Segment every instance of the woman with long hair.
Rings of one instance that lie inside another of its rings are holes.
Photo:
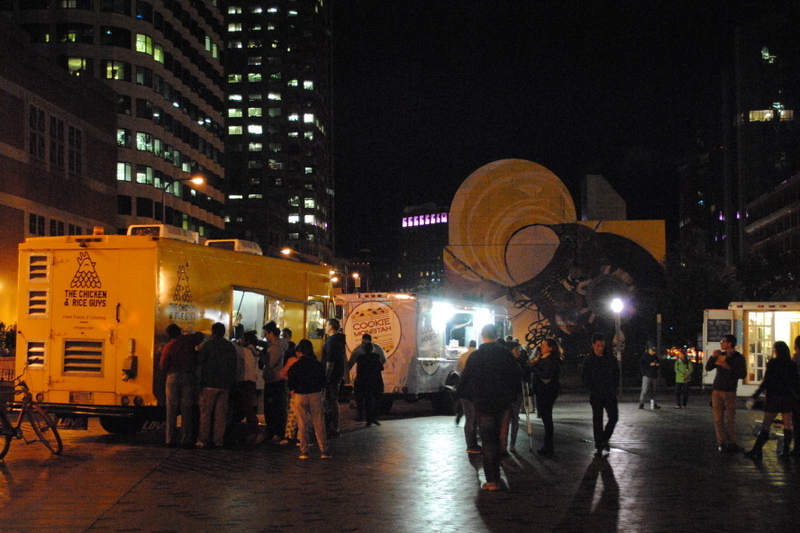
[[[560,392],[561,349],[555,339],[545,339],[539,347],[538,354],[528,363],[531,371],[531,380],[536,401],[536,406],[543,422],[545,433],[543,447],[538,450],[539,454],[548,456],[554,454],[554,429],[552,413],[554,404]]]
[[[755,460],[760,460],[762,456],[762,448],[769,438],[769,429],[777,414],[781,412],[784,428],[784,436],[782,452],[778,454],[780,459],[788,459],[790,445],[793,436],[792,415],[797,406],[800,389],[800,378],[796,364],[792,361],[789,349],[786,343],[778,340],[773,346],[773,352],[774,356],[767,364],[764,378],[752,397],[756,399],[761,392],[766,391],[765,410],[761,430],[751,450],[744,454],[748,457]]]

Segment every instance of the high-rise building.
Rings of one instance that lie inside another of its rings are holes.
[[[333,171],[331,148],[331,56],[330,1],[320,0],[224,0],[226,50],[224,60],[227,77],[225,110],[227,117],[226,172],[228,184],[225,214],[228,231],[232,236],[258,242],[269,254],[288,246],[304,258],[331,261],[334,246],[333,229]]]
[[[116,173],[118,201],[117,226],[121,231],[130,224],[161,221],[194,230],[207,237],[221,233],[224,228],[223,209],[224,200],[222,159],[224,152],[223,91],[224,75],[220,61],[222,16],[214,0],[0,0],[0,10],[28,33],[37,52],[50,57],[73,76],[98,78],[114,89],[117,101],[116,129],[117,149]],[[200,185],[189,182],[192,177],[204,179]]]

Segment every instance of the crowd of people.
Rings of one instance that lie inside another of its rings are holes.
[[[184,334],[179,326],[171,323],[166,330],[169,340],[160,352],[159,369],[166,374],[166,445],[173,447],[214,449],[235,443],[256,445],[266,441],[282,445],[295,444],[300,447],[300,459],[307,459],[312,442],[316,441],[321,458],[330,458],[328,439],[340,435],[339,391],[347,368],[357,367],[354,387],[360,414],[368,426],[379,425],[380,399],[383,392],[382,370],[386,360],[383,350],[366,334],[348,362],[344,337],[337,318],[327,320],[327,335],[319,360],[310,340],[304,338],[295,345],[288,327],[281,330],[273,320],[264,324],[261,338],[253,331],[242,331],[237,315],[233,330],[236,339],[227,339],[224,323],[212,324],[210,338],[198,332]],[[264,426],[259,422],[258,411],[263,404]],[[244,419],[244,435],[236,434]]]
[[[486,482],[481,486],[485,490],[500,490],[500,459],[514,450],[521,404],[529,392],[535,399],[535,407],[544,427],[543,444],[537,453],[547,456],[554,454],[553,407],[560,391],[561,354],[557,341],[548,338],[535,348],[531,357],[514,339],[499,339],[495,325],[486,325],[482,331],[482,344],[467,351],[459,362],[460,380],[457,392],[460,403],[457,409],[456,424],[465,419],[465,437],[468,453],[482,453]],[[793,431],[793,423],[800,415],[800,335],[795,339],[793,357],[783,340],[773,345],[773,356],[767,364],[763,380],[750,401],[766,392],[763,423],[754,445],[745,455],[756,461],[761,459],[763,446],[769,438],[769,430],[777,415],[781,413],[784,436],[779,458],[800,457],[800,432]],[[581,372],[582,383],[588,389],[596,457],[602,458],[608,449],[619,417],[618,396],[620,388],[620,368],[617,359],[607,351],[604,334],[598,333],[591,336],[590,352],[583,361]],[[737,340],[734,335],[726,335],[706,362],[705,371],[715,371],[711,397],[715,432],[719,451],[725,453],[742,451],[736,442],[737,385],[746,375],[745,358],[735,348]],[[642,383],[638,409],[644,409],[648,401],[652,410],[660,409],[656,399],[655,384],[660,375],[661,360],[653,343],[648,342],[640,363]],[[688,409],[689,389],[695,367],[685,352],[680,350],[674,363],[675,383],[675,409]]]

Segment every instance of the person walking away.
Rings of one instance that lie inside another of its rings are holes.
[[[313,346],[308,339],[303,339],[297,345],[296,354],[300,359],[288,369],[288,386],[292,394],[293,407],[298,417],[298,430],[300,441],[300,459],[308,459],[309,439],[309,431],[313,426],[322,459],[331,457],[328,451],[324,415],[323,391],[326,385],[326,377],[323,365],[317,359],[314,353]]]
[[[760,460],[762,456],[762,448],[769,438],[770,427],[779,412],[782,416],[784,434],[782,450],[779,454],[779,459],[788,460],[790,456],[790,447],[793,436],[793,411],[797,409],[798,399],[800,395],[800,379],[796,363],[792,361],[789,349],[785,342],[779,341],[773,345],[773,357],[767,363],[763,380],[752,396],[755,400],[762,392],[766,392],[766,396],[762,426],[752,449],[744,454],[754,460]]]
[[[257,337],[256,331],[248,331],[243,333],[238,342],[237,347],[238,362],[237,367],[237,378],[241,407],[245,417],[247,432],[247,444],[252,445],[259,444],[264,437],[259,428],[259,422],[256,412],[256,401],[257,381],[261,372],[258,366],[259,353],[255,348]]]
[[[384,389],[382,374],[384,367],[379,354],[373,350],[373,344],[369,342],[363,345],[363,351],[357,356],[356,365],[356,376],[354,384],[354,391],[358,403],[363,406],[367,428],[372,425],[380,426],[378,419],[381,399]]]
[[[346,359],[346,342],[345,335],[339,331],[341,326],[339,320],[331,317],[327,322],[327,331],[328,337],[323,345],[322,363],[325,368],[327,381],[325,393],[327,406],[326,423],[328,436],[334,437],[340,435],[340,424],[339,391],[344,375]]]
[[[470,354],[477,349],[477,344],[475,340],[471,340],[466,351],[463,352],[459,357],[456,370],[459,377],[463,371],[463,369]],[[456,403],[455,424],[458,426],[462,417],[464,417],[465,413],[463,402],[464,400],[458,399],[456,394]],[[475,434],[477,435],[477,429],[475,426]],[[477,441],[477,436],[475,438]]]
[[[508,449],[512,452],[516,451],[516,440],[519,429],[519,413],[522,401],[521,384],[520,385],[520,392],[515,400],[510,406],[504,417],[501,433],[501,446],[502,454],[507,455],[506,448],[510,442]],[[521,371],[524,381],[527,365],[527,352],[523,351],[520,344],[512,340],[510,341],[506,340],[504,345],[512,354]]]
[[[676,403],[674,408],[679,409],[688,407],[688,400],[690,383],[694,369],[694,365],[687,357],[685,349],[679,349],[674,365],[675,379],[675,399]]]
[[[183,335],[181,328],[172,322],[165,330],[170,340],[162,350],[158,368],[167,374],[166,383],[166,421],[165,426],[166,444],[170,447],[193,447],[195,440],[195,408],[197,404],[197,378],[196,374],[197,360],[197,347],[204,339],[203,333],[199,332]],[[180,443],[178,439],[177,415],[181,414]]]
[[[379,355],[378,356],[382,365],[385,365],[387,360],[385,353],[382,347],[372,342],[372,336],[368,333],[364,333],[362,336],[361,344],[354,349],[353,350],[348,361],[348,372],[352,371],[352,368],[355,366],[358,359],[364,352],[364,348],[366,344],[371,343],[373,352]],[[365,421],[366,417],[365,416],[364,406],[356,394],[355,400],[356,406],[356,416],[355,421]],[[356,376],[352,375],[353,382]]]
[[[545,434],[542,448],[536,452],[542,455],[549,456],[554,454],[554,441],[553,406],[560,393],[561,352],[558,343],[553,339],[545,339],[540,346],[538,355],[528,364],[531,371],[531,381],[534,394],[536,398],[536,404],[542,419]]]
[[[640,360],[640,370],[642,377],[642,384],[641,388],[639,409],[643,409],[645,401],[649,398],[651,410],[662,409],[657,403],[655,397],[655,386],[659,375],[660,363],[660,359],[656,352],[656,348],[652,342],[648,342],[644,353]]]
[[[736,427],[735,423],[736,409],[736,393],[738,386],[738,381],[746,376],[746,363],[743,355],[734,349],[737,341],[735,335],[725,335],[720,342],[720,349],[713,352],[705,366],[706,371],[716,370],[712,388],[712,405],[717,443],[720,452],[735,452],[741,449],[736,443]]]
[[[516,398],[519,392],[522,374],[519,367],[509,351],[495,342],[498,336],[496,326],[488,323],[481,330],[482,343],[478,349],[470,355],[458,385],[458,394],[472,403],[480,434],[486,482],[482,485],[482,489],[492,491],[501,490],[500,477],[500,434],[503,416],[509,406]]]
[[[603,450],[610,450],[609,442],[619,418],[617,393],[620,378],[618,365],[614,357],[605,351],[606,340],[602,333],[595,333],[591,339],[592,352],[587,356],[582,368],[582,381],[589,390],[589,399],[592,410],[593,420],[593,433],[597,457],[602,457]],[[604,410],[608,418],[604,428],[603,424]]]
[[[463,413],[465,424],[464,430],[467,449],[467,453],[472,454],[482,453],[482,448],[478,443],[478,429],[473,402],[460,396],[457,386],[456,393],[458,400],[458,406]],[[466,352],[461,354],[457,367],[459,376],[463,376],[463,371],[471,354],[477,350],[477,345],[476,341],[472,340]],[[460,417],[458,413],[456,415],[456,425],[458,425]]]
[[[218,322],[211,327],[211,338],[203,344],[198,353],[198,363],[200,376],[199,383],[201,388],[199,401],[200,409],[200,426],[198,447],[207,448],[224,446],[224,437],[227,426],[229,391],[236,386],[236,375],[237,353],[233,344],[225,338],[225,325]]]
[[[264,325],[267,342],[267,348],[261,352],[264,383],[264,413],[266,424],[266,437],[275,443],[282,440],[284,435],[287,412],[287,394],[286,383],[280,376],[280,372],[284,365],[284,358],[288,345],[286,341],[280,337],[280,330],[273,320]]]

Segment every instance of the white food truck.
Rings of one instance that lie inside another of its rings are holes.
[[[430,399],[436,412],[446,414],[452,411],[452,389],[458,382],[457,364],[460,356],[467,351],[470,341],[481,342],[480,332],[483,326],[490,323],[497,324],[501,336],[511,331],[506,309],[500,306],[460,300],[403,293],[361,293],[336,295],[337,316],[341,317],[347,344],[348,358],[354,349],[361,344],[362,335],[369,332],[374,343],[382,347],[387,357],[383,375],[385,393],[383,407],[386,412],[395,398],[413,402],[423,397]]]
[[[703,337],[704,366],[712,352],[719,348],[719,342],[725,334],[734,334],[737,339],[736,349],[746,357],[747,375],[738,388],[737,395],[742,396],[752,395],[763,379],[767,362],[772,356],[772,346],[777,341],[784,341],[792,349],[794,338],[800,334],[800,302],[732,302],[727,309],[709,309],[704,312]],[[712,385],[716,370],[708,372],[703,370],[703,385]]]

